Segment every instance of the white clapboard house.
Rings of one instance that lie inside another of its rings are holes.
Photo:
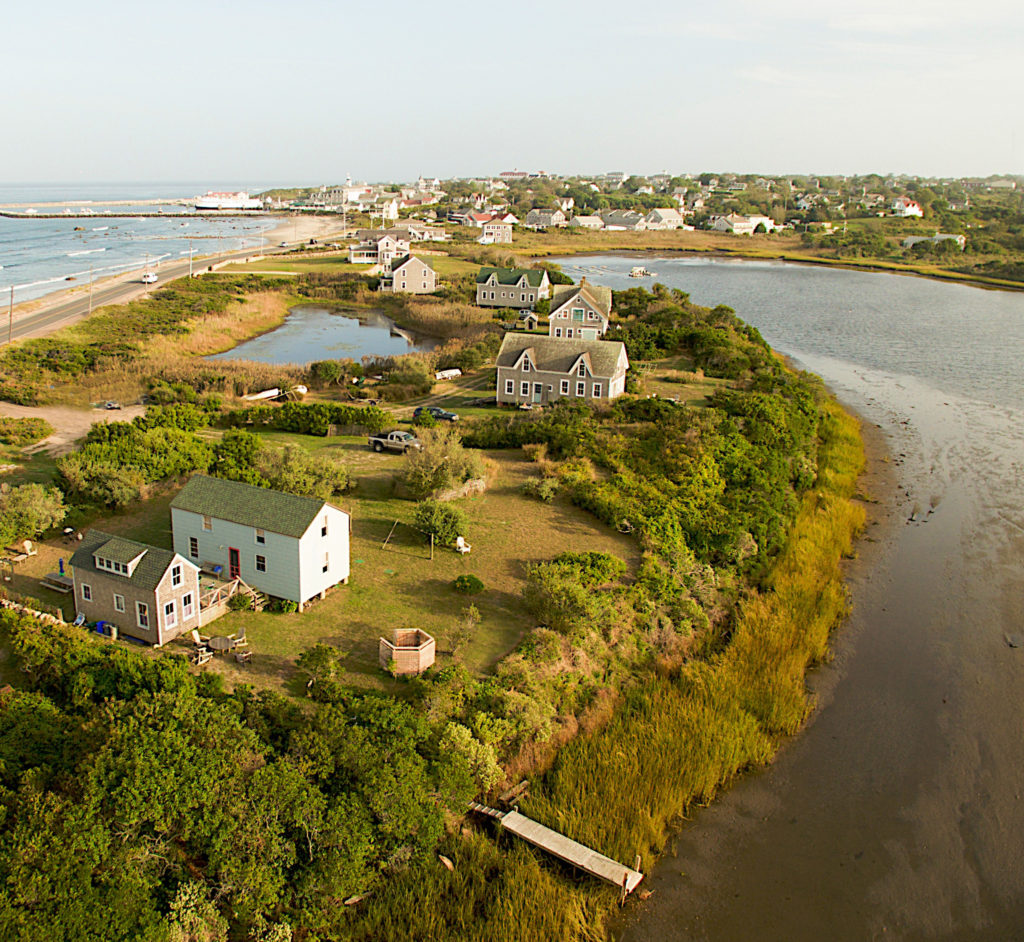
[[[348,581],[350,570],[349,545],[349,515],[325,501],[196,474],[171,502],[172,531],[175,551],[208,572],[219,569],[224,579],[238,579],[272,597],[297,602],[300,610],[311,598],[324,596],[329,588]]]

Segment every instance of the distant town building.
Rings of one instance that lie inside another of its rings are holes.
[[[600,216],[594,215],[579,215],[571,218],[568,222],[569,228],[581,228],[593,230],[599,230],[604,228],[604,223]]]
[[[564,227],[566,224],[566,218],[563,212],[559,209],[552,210],[540,209],[530,209],[523,224],[529,228],[538,229],[544,229],[554,227]]]
[[[898,197],[893,202],[891,208],[893,215],[901,218],[916,217],[920,218],[923,217],[923,211],[921,206],[917,201],[904,197]]]
[[[656,208],[647,213],[644,218],[645,228],[649,230],[675,230],[685,227],[685,221],[678,210],[670,208]]]
[[[951,241],[955,243],[962,251],[966,246],[966,240],[965,236],[958,234],[946,234],[937,232],[932,236],[911,236],[904,239],[902,243],[903,247],[908,249],[919,243],[925,242],[935,244]]]

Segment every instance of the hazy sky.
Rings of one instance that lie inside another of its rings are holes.
[[[1019,103],[1024,42],[1024,8],[1019,2],[920,0],[700,0],[461,2],[262,0],[153,3],[57,1],[7,3],[0,25],[4,88],[0,96],[0,182],[156,180],[321,183],[353,178],[371,180],[488,174],[511,168],[572,172],[623,171],[903,172],[931,175],[978,175],[1024,171],[1024,117]]]

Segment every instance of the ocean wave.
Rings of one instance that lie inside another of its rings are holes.
[[[68,257],[71,257],[103,252],[107,250],[104,248],[96,248],[94,249],[84,250],[73,252],[66,253]]]

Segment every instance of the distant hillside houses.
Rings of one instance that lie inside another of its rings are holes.
[[[966,248],[966,240],[965,236],[958,234],[948,234],[936,232],[933,236],[911,236],[904,239],[902,243],[903,248],[911,249],[915,245],[922,242],[936,244],[952,241],[962,250]]]
[[[643,215],[632,210],[614,210],[603,212],[599,214],[604,224],[605,229],[613,231],[640,231],[646,229],[646,225]]]
[[[740,235],[753,235],[759,226],[763,226],[765,232],[775,231],[778,227],[771,217],[760,215],[752,215],[748,216],[732,213],[727,215],[712,217],[712,230]]]
[[[389,268],[393,260],[398,257],[409,253],[410,245],[406,239],[395,237],[391,235],[383,235],[369,238],[349,247],[349,261],[353,264],[365,264],[378,265],[385,270]]]
[[[533,309],[537,301],[550,296],[550,282],[546,270],[535,269],[483,267],[476,277],[476,305],[487,307],[522,309]]]
[[[555,227],[564,227],[567,221],[564,213],[559,209],[552,210],[538,209],[531,209],[525,218],[524,225],[529,228],[538,229],[543,229]]]
[[[923,211],[921,206],[917,201],[904,197],[899,197],[894,200],[891,206],[892,215],[903,218],[914,217],[920,218],[923,217]]]
[[[504,222],[497,219],[493,219],[481,225],[482,232],[478,241],[484,244],[509,244],[513,242],[513,224],[510,222]]]
[[[592,230],[599,230],[604,228],[604,223],[600,216],[594,215],[579,215],[571,218],[568,222],[568,227],[573,228],[582,228]]]
[[[647,213],[644,219],[645,229],[650,230],[674,230],[686,228],[685,220],[678,210],[670,208],[656,208]]]

